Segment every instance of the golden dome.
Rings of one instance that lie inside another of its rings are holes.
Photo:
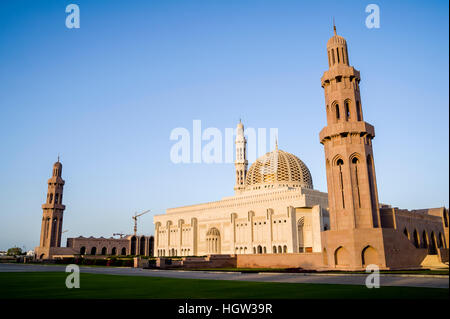
[[[267,153],[259,158],[252,164],[247,173],[246,180],[246,190],[279,187],[299,187],[312,189],[313,185],[312,178],[309,170],[305,164],[296,156],[278,149],[275,149],[274,151]]]

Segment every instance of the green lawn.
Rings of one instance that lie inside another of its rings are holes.
[[[65,284],[67,273],[59,272],[18,272],[16,273],[0,273],[0,299],[11,298],[161,298],[175,299],[180,298],[220,298],[224,299],[237,298],[305,298],[309,299],[394,298],[420,298],[432,298],[449,299],[449,289],[400,287],[382,287],[378,289],[369,289],[364,286],[320,284],[274,283],[234,281],[204,280],[134,276],[122,276],[81,273],[79,289],[66,289]]]
[[[206,271],[215,271],[238,272],[256,272],[254,273],[263,272],[283,272],[281,273],[290,272],[304,272],[321,273],[326,274],[326,273],[349,274],[368,274],[364,271],[333,271],[335,270],[327,271],[319,271],[321,272],[313,271],[301,271],[300,269],[278,268],[233,268],[230,267],[226,268],[205,268],[189,269],[187,270]],[[424,275],[449,275],[449,269],[438,270],[422,269],[418,270],[381,270],[380,273],[383,274],[401,274]]]

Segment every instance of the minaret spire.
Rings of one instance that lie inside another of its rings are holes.
[[[240,119],[236,129],[235,151],[236,151],[235,163],[236,179],[235,187],[234,188],[237,193],[241,191],[245,188],[245,182],[247,171],[248,162],[246,155],[246,139],[244,133],[244,126]]]
[[[333,16],[333,25],[334,35],[337,35],[335,22],[335,18]]]

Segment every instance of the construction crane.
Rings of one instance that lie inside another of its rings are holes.
[[[117,236],[116,235],[121,237],[119,238],[124,238],[122,237],[126,234],[122,233],[113,233],[113,236]]]
[[[132,216],[132,218],[134,221],[134,235],[136,235],[137,231],[137,218],[149,212],[150,212],[150,210],[146,210],[148,211],[145,211],[139,214],[136,212],[134,216]]]

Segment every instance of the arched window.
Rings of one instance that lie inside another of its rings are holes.
[[[92,247],[91,250],[91,255],[96,255],[96,247]]]
[[[117,255],[117,251],[116,247],[113,247],[111,253],[111,255]]]
[[[376,249],[370,246],[368,246],[364,248],[361,255],[362,259],[362,265],[364,266],[372,264],[378,264],[378,255]]]
[[[444,241],[444,237],[443,239],[442,233],[439,233],[439,248],[445,248]]]
[[[131,245],[130,250],[130,254],[132,255],[136,255],[136,237],[134,236],[131,238],[130,247]]]
[[[422,248],[428,248],[428,237],[426,231],[424,230],[422,234]]]
[[[340,61],[339,49],[337,48],[336,47],[337,59],[338,64]]]
[[[345,103],[345,119],[347,122],[350,118],[350,110],[349,103],[347,100]]]
[[[285,244],[283,247],[283,253],[287,253],[287,247]]]
[[[335,107],[336,120],[339,120],[340,118],[339,104],[336,104]]]
[[[278,253],[282,253],[282,248],[279,244],[278,249]]]
[[[304,217],[301,217],[298,222],[297,225],[297,234],[298,242],[299,252],[304,252]]]
[[[419,248],[420,242],[418,233],[416,229],[415,229],[413,233],[414,245],[417,248]]]
[[[276,253],[277,253],[277,247],[275,246],[273,246],[273,251],[271,252]]]
[[[267,252],[267,250],[265,246],[263,248],[263,253],[266,254]]]
[[[53,195],[51,192],[49,202],[51,204],[53,200]]]
[[[208,253],[213,254],[220,254],[220,233],[218,229],[214,227],[207,232],[206,237]]]
[[[430,238],[429,253],[431,255],[436,255],[437,253],[437,242],[436,237],[433,231],[432,230]]]
[[[121,255],[126,255],[126,249],[124,246],[121,251]]]
[[[350,263],[350,257],[348,251],[343,247],[341,246],[337,248],[334,253],[335,265],[338,266],[348,266]]]
[[[356,186],[356,192],[358,203],[357,203],[359,208],[361,208],[360,188],[359,185],[359,176],[358,167],[359,161],[357,157],[354,157],[352,160],[352,167],[353,169]]]
[[[334,49],[331,49],[332,58],[333,66],[335,64],[335,60]]]
[[[107,248],[105,247],[103,247],[101,251],[101,255],[106,255],[107,253]]]
[[[257,247],[258,253],[258,254],[262,254],[262,247],[260,245]]]
[[[360,121],[362,120],[361,114],[360,103],[359,101],[356,101],[356,108],[357,116],[357,120]]]
[[[86,251],[86,247],[82,246],[84,247],[81,247],[80,252],[81,255],[85,255]]]
[[[344,163],[342,159],[338,159],[336,163],[339,169],[339,182],[341,193],[342,204],[342,208],[345,208],[344,191],[343,176],[342,167]]]
[[[405,236],[409,239],[410,239],[409,233],[406,227],[405,227],[403,232]]]
[[[142,236],[140,240],[140,255],[145,255],[145,240],[146,240],[145,236]]]
[[[55,204],[58,204],[59,195],[57,192],[55,195]]]
[[[376,206],[376,202],[375,183],[374,174],[373,161],[371,155],[367,155],[367,165],[368,173],[369,185],[370,195],[372,210],[376,212],[377,207]],[[378,220],[374,218],[373,222],[374,226],[374,227],[378,227]]]

